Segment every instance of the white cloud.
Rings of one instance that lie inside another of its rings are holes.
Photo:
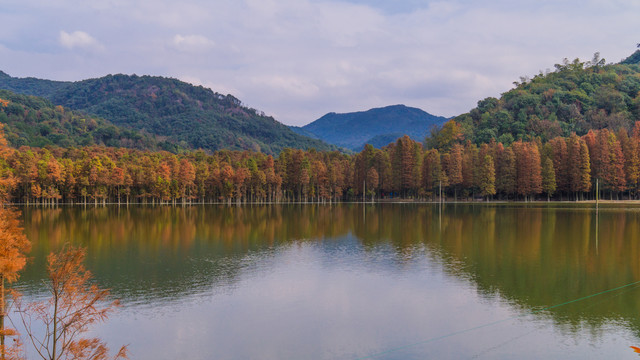
[[[171,45],[175,48],[181,51],[190,52],[200,52],[208,50],[214,47],[215,43],[211,40],[204,36],[200,35],[182,35],[178,34],[173,37],[171,41]]]
[[[104,48],[103,45],[90,35],[83,31],[75,31],[71,33],[62,30],[59,34],[59,43],[64,47],[68,49],[81,48],[79,49],[101,50]]]

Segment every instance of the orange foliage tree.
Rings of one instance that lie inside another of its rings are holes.
[[[47,270],[48,279],[45,284],[50,297],[41,301],[37,301],[24,305],[18,293],[14,296],[17,310],[21,317],[27,337],[41,358],[47,360],[82,359],[103,360],[108,358],[108,349],[105,343],[98,338],[80,338],[92,325],[106,320],[110,312],[118,305],[117,301],[107,302],[109,297],[109,290],[101,289],[96,285],[91,283],[92,274],[86,270],[82,263],[85,257],[85,251],[81,248],[68,248],[57,254],[51,253],[47,259],[48,263]],[[127,348],[123,345],[112,359],[120,359],[127,358]],[[35,331],[35,327],[43,327],[45,332],[41,335]]]
[[[19,220],[20,212],[4,207],[0,207],[0,355],[3,360],[5,357],[5,336],[15,334],[13,330],[5,328],[4,321],[6,314],[6,294],[5,283],[13,283],[19,276],[18,272],[23,269],[26,263],[26,253],[30,252],[31,245],[24,233]]]

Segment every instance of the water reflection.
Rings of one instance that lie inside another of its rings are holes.
[[[535,312],[535,321],[550,321],[564,334],[581,334],[586,325],[597,339],[606,338],[605,329],[614,322],[640,336],[638,292],[637,286],[545,311],[539,310],[640,280],[639,208],[605,206],[597,214],[587,205],[444,205],[392,204],[374,205],[344,204],[330,206],[304,205],[166,207],[23,209],[27,234],[34,243],[33,260],[20,282],[27,293],[37,293],[46,254],[67,242],[88,247],[88,268],[128,306],[165,307],[188,303],[199,311],[187,312],[183,331],[196,333],[202,312],[210,312],[206,319],[233,318],[236,332],[247,331],[236,319],[252,316],[242,304],[250,298],[261,303],[262,327],[281,321],[287,330],[332,343],[329,354],[321,344],[309,345],[289,355],[315,351],[316,358],[367,354],[384,348],[375,335],[355,324],[327,324],[326,316],[338,309],[340,320],[365,323],[376,332],[390,322],[388,318],[371,319],[372,315],[386,312],[393,318],[383,336],[390,346],[427,338],[487,321]],[[221,358],[291,358],[278,350],[268,357],[257,349],[244,352],[216,353]],[[234,342],[221,328],[202,325],[228,343]],[[430,353],[446,355],[450,346],[461,346],[457,340]],[[326,327],[345,332],[327,337]],[[278,316],[294,307],[296,317]],[[469,284],[478,296],[472,296],[461,284]],[[372,297],[377,302],[358,307]],[[398,358],[413,358],[408,351]],[[243,309],[244,315],[234,314],[235,309]],[[507,339],[513,328],[504,328]],[[268,336],[276,344],[280,336]],[[401,303],[407,303],[406,310],[398,309]],[[179,349],[187,343],[173,343]],[[495,302],[507,305],[496,309]],[[438,327],[421,323],[428,320]],[[415,358],[425,356],[419,350]]]

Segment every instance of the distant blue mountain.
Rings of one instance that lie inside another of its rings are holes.
[[[366,111],[340,114],[332,112],[309,124],[302,127],[292,127],[293,131],[303,135],[316,138],[335,145],[356,151],[360,151],[365,144],[369,143],[377,147],[382,147],[404,135],[409,135],[412,139],[422,142],[433,125],[440,126],[449,119],[444,117],[432,115],[420,109],[399,105],[394,105],[381,108],[377,108]]]

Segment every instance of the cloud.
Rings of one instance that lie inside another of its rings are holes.
[[[0,13],[0,21],[4,26],[0,42],[12,56],[1,56],[3,69],[7,73],[65,80],[75,80],[115,73],[134,73],[194,79],[218,92],[229,92],[250,106],[263,111],[288,124],[306,124],[329,112],[354,111],[400,103],[421,108],[436,115],[453,116],[470,110],[481,99],[507,91],[520,76],[532,76],[562,61],[563,57],[589,59],[598,50],[607,61],[617,61],[634,52],[639,28],[637,17],[640,2],[632,0],[543,1],[400,0],[186,0],[179,2],[168,0],[106,0],[101,2],[73,0],[9,0],[11,12]],[[58,31],[69,24],[84,31]],[[49,41],[50,35],[60,32],[58,43]]]
[[[180,51],[191,52],[200,52],[208,50],[214,47],[215,43],[211,40],[204,36],[200,35],[182,35],[178,34],[173,37],[171,41],[171,45],[176,49]]]
[[[75,31],[71,33],[62,30],[59,34],[59,43],[64,47],[68,49],[72,49],[76,48],[92,50],[102,50],[104,49],[103,45],[90,35],[83,31]]]

